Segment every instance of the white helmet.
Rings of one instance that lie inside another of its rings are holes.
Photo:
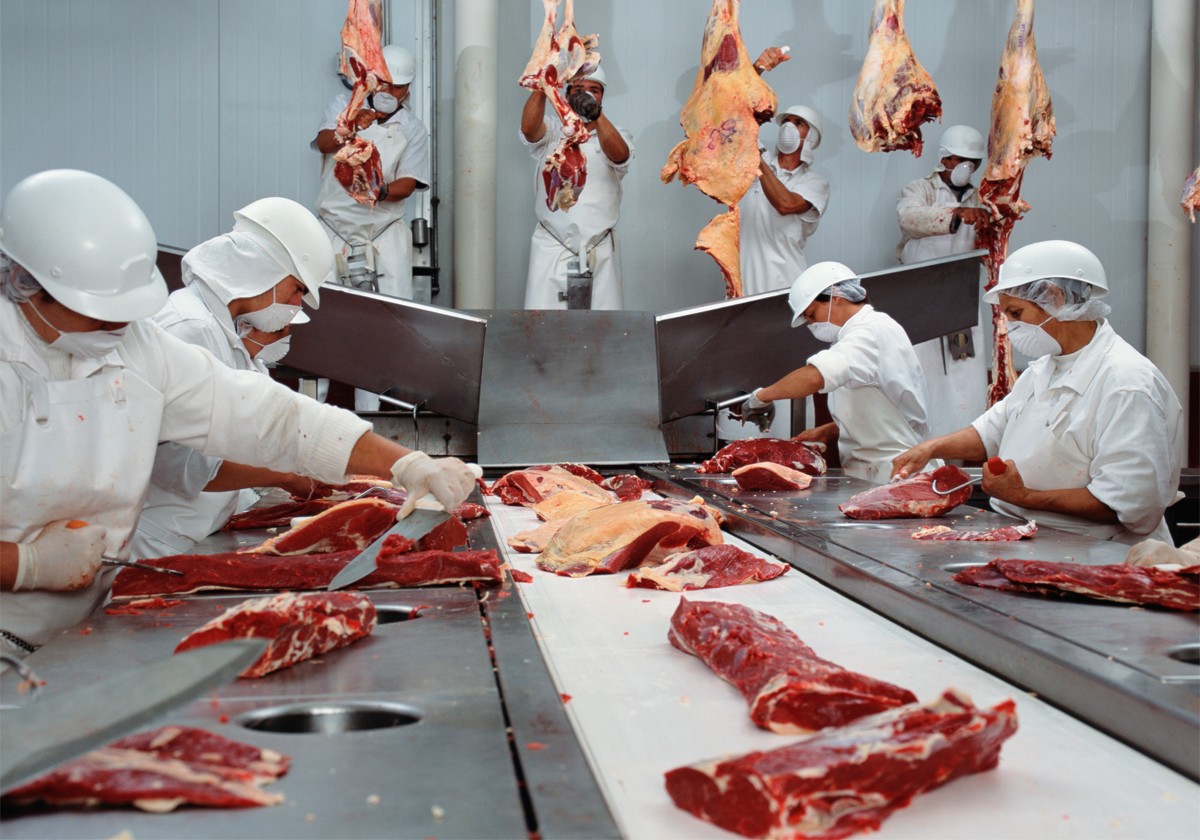
[[[319,308],[319,286],[333,277],[334,257],[330,241],[319,221],[307,208],[292,200],[281,197],[268,197],[256,201],[234,212],[235,223],[232,229],[267,237],[280,245],[291,259],[296,275],[307,288],[302,300],[314,309]]]
[[[791,115],[798,116],[809,125],[811,131],[816,131],[816,136],[811,148],[815,150],[820,144],[822,136],[822,122],[820,116],[811,108],[797,104],[778,114],[774,120],[782,126],[784,115]]]
[[[62,169],[41,172],[23,179],[10,192],[0,212],[0,249],[28,271],[55,300],[74,312],[104,321],[127,322],[154,315],[166,301],[168,289],[156,265],[158,248],[154,231],[140,207],[119,187],[98,175],[78,170]]]
[[[939,150],[939,159],[951,155],[970,160],[982,160],[985,156],[985,147],[982,135],[972,127],[965,125],[953,125],[944,131],[940,141]]]
[[[789,305],[793,312],[792,327],[799,327],[804,321],[804,312],[820,294],[830,287],[843,281],[855,279],[857,275],[846,266],[840,263],[829,261],[818,263],[809,267],[794,281],[789,294]]]
[[[392,84],[399,86],[410,84],[416,76],[416,66],[415,59],[411,51],[403,47],[395,45],[389,45],[382,48],[382,54],[391,77]]]
[[[1001,266],[997,285],[984,293],[983,300],[991,304],[999,304],[999,294],[1041,279],[1063,279],[1079,281],[1092,287],[1090,299],[1094,300],[1108,296],[1108,286],[1104,269],[1098,258],[1088,249],[1076,243],[1062,240],[1049,240],[1022,247],[1008,256]]]
[[[597,65],[593,71],[583,74],[577,74],[568,82],[568,86],[573,83],[588,80],[598,82],[606,92],[606,75],[602,65]]]

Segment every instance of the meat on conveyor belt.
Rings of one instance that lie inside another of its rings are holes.
[[[782,562],[761,557],[729,544],[720,544],[671,555],[662,564],[641,567],[631,572],[626,580],[626,587],[682,591],[738,585],[769,580],[785,573],[790,567]]]
[[[753,491],[796,491],[808,487],[812,480],[812,476],[789,467],[771,462],[758,462],[734,469],[732,474],[741,489]]]
[[[1172,570],[1151,566],[1145,567],[1120,564],[1096,565],[1016,559],[996,559],[985,565],[967,568],[955,574],[956,582],[987,588],[1044,594],[1066,595],[1073,594],[1108,601],[1159,606],[1186,611],[1200,610],[1200,565]]]
[[[725,474],[741,467],[763,462],[771,462],[798,470],[812,476],[820,476],[826,472],[825,460],[814,446],[789,439],[759,438],[746,440],[733,441],[718,451],[712,458],[701,463],[697,471],[706,474]]]
[[[1037,531],[1036,521],[1031,520],[1023,525],[1004,526],[985,530],[961,530],[953,529],[948,526],[933,526],[919,529],[913,532],[911,538],[921,540],[954,541],[1013,541],[1032,537]]]
[[[961,486],[970,480],[970,476],[958,467],[947,464],[932,471],[920,473],[911,478],[875,487],[855,495],[839,506],[839,510],[845,515],[854,519],[871,520],[898,518],[917,518],[941,516],[967,501],[971,494],[971,486]],[[943,491],[955,488],[954,492],[944,495],[934,492],[934,482]]]

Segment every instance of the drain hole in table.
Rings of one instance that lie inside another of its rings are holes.
[[[1186,663],[1200,665],[1200,643],[1184,643],[1167,649],[1165,654],[1174,659]]]
[[[313,734],[334,735],[357,731],[393,728],[418,722],[423,714],[413,707],[390,703],[346,702],[315,702],[286,705],[257,710],[240,716],[237,722],[242,726],[253,730],[289,734]]]
[[[375,605],[377,623],[381,625],[408,621],[421,617],[418,611],[423,607],[417,607],[397,605]]]

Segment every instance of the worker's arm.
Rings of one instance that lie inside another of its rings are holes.
[[[905,479],[918,472],[933,458],[981,461],[987,458],[987,452],[982,439],[974,427],[970,426],[947,435],[925,441],[897,456],[893,461],[892,478]]]
[[[600,116],[588,126],[589,130],[593,130],[597,133],[599,143],[603,152],[613,164],[620,165],[629,159],[629,148],[623,137],[602,112]]]
[[[813,205],[801,196],[786,188],[760,154],[759,177],[764,194],[774,209],[782,215],[801,214],[811,209]]]
[[[267,468],[255,467],[223,460],[217,472],[204,488],[205,492],[226,492],[248,488],[277,487],[301,498],[310,498],[316,488],[327,486],[323,482],[293,473],[278,472]]]
[[[791,372],[772,385],[759,389],[757,393],[758,399],[767,402],[772,402],[777,400],[800,399],[821,391],[825,384],[824,377],[816,367],[810,364]]]
[[[790,56],[778,47],[767,47],[755,61],[753,65],[756,72],[760,75],[772,69],[782,62],[790,60]]]
[[[330,128],[319,130],[316,140],[317,149],[324,154],[334,154],[344,145],[349,134],[348,130]],[[368,109],[361,109],[357,115],[356,124],[357,131],[364,129],[377,120],[380,115],[375,111]]]
[[[418,185],[417,180],[411,177],[403,177],[393,181],[388,182],[386,196],[381,200],[385,202],[398,202],[403,200],[412,194],[417,189]]]
[[[542,139],[546,131],[544,122],[546,97],[540,90],[534,90],[530,94],[523,108],[521,120],[521,130],[524,137],[529,143],[536,143]]]
[[[1102,502],[1086,488],[1036,490],[1026,487],[1014,462],[1008,459],[1005,471],[1000,474],[993,474],[985,463],[983,470],[982,490],[989,495],[1016,506],[1032,510],[1041,510],[1068,515],[1099,522],[1118,522],[1118,514]]]

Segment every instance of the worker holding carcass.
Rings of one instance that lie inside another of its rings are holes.
[[[805,322],[815,338],[832,346],[811,356],[807,364],[765,388],[757,389],[742,405],[740,413],[747,420],[771,414],[775,400],[800,399],[816,393],[826,393],[833,422],[802,432],[792,440],[837,445],[844,473],[880,484],[889,481],[893,458],[928,435],[925,380],[904,329],[889,316],[874,309],[856,275],[847,267],[837,262],[822,262],[808,268],[793,284],[789,296],[793,328]]]
[[[1076,243],[1058,240],[1035,243],[1014,251],[1001,266],[998,284],[984,295],[985,301],[1001,305],[1014,349],[1035,359],[1018,379],[1011,393],[964,429],[920,443],[894,460],[894,475],[907,478],[933,457],[973,460],[1002,459],[1003,471],[984,465],[982,486],[996,511],[1053,528],[1131,544],[1148,538],[1171,543],[1163,512],[1175,502],[1185,447],[1182,407],[1168,382],[1155,366],[1116,334],[1106,318],[1111,308],[1100,299],[1109,293],[1104,267],[1091,251]]]
[[[432,493],[447,510],[463,502],[475,483],[472,469],[454,458],[432,459],[372,433],[368,424],[350,412],[317,403],[253,371],[231,369],[207,350],[181,342],[149,319],[167,300],[166,286],[156,266],[157,242],[149,221],[129,196],[101,176],[74,170],[53,170],[27,177],[14,187],[0,209],[0,491],[0,649],[20,656],[49,641],[60,630],[86,617],[106,597],[116,566],[102,566],[102,558],[129,559],[131,539],[147,493],[159,441],[176,441],[208,455],[341,484],[348,473],[389,477],[410,493],[398,515],[407,516],[420,496]]]
[[[522,110],[519,136],[535,161],[535,212],[538,223],[532,236],[524,306],[528,309],[568,309],[568,286],[583,290],[575,299],[578,308],[614,310],[624,308],[620,253],[615,227],[619,219],[623,180],[634,155],[631,133],[611,123],[602,106],[606,90],[606,73],[599,65],[592,73],[568,80],[565,93],[568,103],[584,122],[590,138],[579,147],[586,160],[587,180],[572,207],[553,211],[548,206],[543,170],[548,156],[559,146],[564,128],[556,115],[546,116],[546,95],[539,90],[532,90]],[[590,284],[590,305],[585,292]]]
[[[322,226],[308,209],[285,197],[260,199],[235,212],[233,230],[190,249],[182,258],[183,289],[175,291],[153,319],[163,330],[188,343],[203,347],[229,368],[267,373],[266,363],[279,361],[288,352],[291,324],[307,322],[300,303],[319,308],[319,286],[333,275],[334,259]],[[204,456],[196,450],[173,441],[158,444],[148,496],[133,539],[132,555],[136,560],[192,552],[199,541],[222,528],[234,514],[244,510],[259,498],[250,488],[278,487],[305,498],[313,490],[314,479]]]

